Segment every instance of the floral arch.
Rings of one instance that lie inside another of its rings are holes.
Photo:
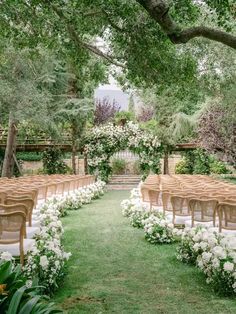
[[[112,125],[111,123],[93,128],[90,133],[86,136],[84,149],[88,160],[88,169],[90,173],[96,174],[103,180],[107,181],[112,172],[110,164],[110,158],[116,153],[124,149],[128,149],[139,156],[140,167],[144,177],[148,175],[149,172],[158,173],[160,172],[160,162],[162,147],[156,136],[144,130],[140,129],[139,125],[129,121],[125,126]]]

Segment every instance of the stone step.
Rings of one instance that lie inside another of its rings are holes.
[[[142,176],[138,175],[126,174],[127,175],[123,174],[125,175],[112,175],[112,177],[117,177],[128,178],[126,177],[131,178],[139,178]]]
[[[119,179],[113,179],[113,178],[109,180],[110,184],[111,182],[114,183],[125,183],[130,182],[128,183],[133,183],[135,184],[140,182],[140,180],[134,179],[125,179],[127,180]]]
[[[124,185],[126,184],[120,185],[112,185],[108,184],[107,187],[108,190],[132,190],[132,189],[137,187],[137,185]]]
[[[125,183],[129,183],[138,184],[136,183],[140,182],[141,178],[140,176],[136,176],[122,175],[114,175],[110,178],[109,182],[110,182],[114,183],[112,182]]]

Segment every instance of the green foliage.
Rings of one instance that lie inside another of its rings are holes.
[[[63,313],[59,310],[55,309],[54,304],[46,302],[47,298],[44,296],[40,295],[40,289],[43,288],[36,285],[36,281],[32,281],[32,285],[28,288],[26,278],[23,276],[20,265],[15,267],[11,261],[5,261],[1,260],[0,263],[0,281],[1,285],[0,302],[0,312],[8,314],[23,314],[27,313],[38,314]]]
[[[185,157],[184,159],[178,162],[175,167],[175,173],[178,174],[192,174],[190,170],[188,161]]]
[[[230,174],[231,172],[226,166],[224,163],[211,157],[210,168],[210,172],[213,174]]]
[[[193,170],[193,174],[210,174],[210,161],[209,154],[205,152],[205,151],[201,149],[197,149],[194,153],[195,157]]]
[[[136,160],[133,165],[133,173],[138,175],[141,174],[140,164],[139,160]]]
[[[102,172],[102,180],[107,182],[108,178],[112,171],[109,160],[114,154],[127,148],[139,157],[141,171],[146,178],[150,171],[154,173],[160,173],[160,160],[163,148],[159,142],[157,137],[140,129],[139,125],[129,122],[123,126],[120,126],[109,124],[93,128],[86,138],[85,143],[85,149],[88,159],[88,166],[90,173],[101,176]]]
[[[124,122],[124,123],[130,121],[135,121],[135,117],[134,112],[128,111],[120,111],[115,113],[114,120],[116,124],[120,124]]]
[[[68,172],[68,167],[62,159],[62,155],[60,150],[56,148],[50,148],[43,152],[43,165],[44,173],[49,174],[64,174]]]
[[[116,158],[118,159],[113,159],[112,162],[112,173],[117,175],[122,174],[126,173],[125,172],[126,166],[126,161],[124,159],[120,159]]]
[[[17,159],[19,159],[23,161],[41,161],[43,157],[41,152],[17,152],[16,155]]]
[[[225,164],[220,161],[216,160],[214,156],[208,154],[205,150],[201,149],[198,149],[194,151],[185,152],[183,160],[176,164],[175,171],[176,174],[225,174],[230,173],[230,171],[225,165]]]

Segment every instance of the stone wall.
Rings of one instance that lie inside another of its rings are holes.
[[[42,161],[31,161],[33,162],[28,161],[24,161],[23,164],[23,173],[28,174],[37,174],[43,167]],[[170,174],[174,174],[175,172],[175,165],[181,160],[181,156],[179,155],[171,155],[171,157],[169,157],[169,170]],[[77,173],[80,174],[84,174],[84,159],[78,159],[77,157],[76,161],[77,169]],[[126,174],[137,174],[133,171],[133,167],[135,160],[126,160],[127,164],[126,170]],[[72,168],[72,166],[71,159],[65,159],[66,164],[71,168]],[[161,160],[162,170],[162,174],[163,172],[163,160]]]

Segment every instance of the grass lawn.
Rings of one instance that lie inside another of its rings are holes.
[[[130,313],[155,314],[168,313],[195,314],[206,313],[222,314],[236,313],[236,300],[217,296],[205,282],[204,276],[194,267],[183,264],[175,259],[175,245],[154,246],[145,241],[143,230],[139,230],[130,226],[128,220],[121,215],[120,201],[128,196],[128,191],[109,191],[101,200],[97,200],[77,211],[71,211],[68,217],[62,218],[65,229],[65,238],[64,243],[67,251],[71,251],[73,255],[69,262],[68,274],[54,297],[54,301],[67,313]]]

